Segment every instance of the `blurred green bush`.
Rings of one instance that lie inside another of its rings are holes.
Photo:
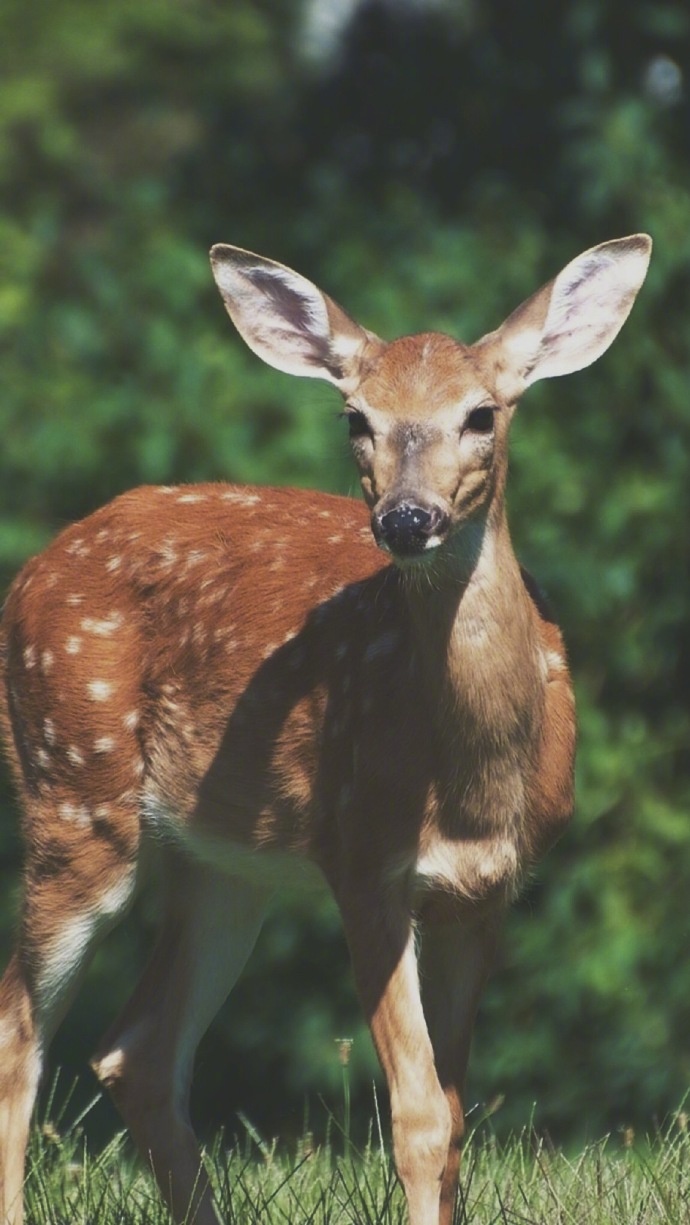
[[[497,1126],[520,1127],[537,1102],[536,1122],[561,1140],[663,1115],[678,1104],[690,1081],[690,840],[688,566],[690,402],[690,14],[683,0],[555,0],[549,5],[364,3],[332,47],[316,39],[328,4],[141,0],[0,0],[0,346],[0,577],[3,583],[56,529],[135,483],[216,478],[287,483],[356,492],[346,444],[328,388],[283,378],[263,368],[230,333],[204,255],[212,241],[233,241],[295,265],[382,335],[438,327],[470,340],[487,330],[582,248],[609,237],[645,228],[657,242],[650,277],[625,331],[605,359],[590,371],[530,392],[515,425],[509,498],[518,552],[552,597],[570,647],[581,711],[577,821],[511,914],[499,966],[480,1015],[471,1080],[476,1100],[506,1095]],[[352,1033],[355,1106],[369,1118],[374,1060],[355,1004],[336,916],[326,903],[316,912],[281,910],[267,926],[250,968],[200,1050],[195,1107],[202,1123],[232,1122],[241,1107],[262,1130],[302,1131],[305,1097],[336,1102],[340,1075],[334,1038]],[[56,1045],[55,1059],[77,1068],[122,998],[150,941],[153,914],[146,906],[104,948]],[[15,812],[5,783],[0,830],[0,923],[6,948],[17,892],[19,850]]]

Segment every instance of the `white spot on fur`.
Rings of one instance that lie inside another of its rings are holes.
[[[86,632],[97,636],[106,637],[112,636],[123,624],[124,619],[121,613],[117,612],[113,612],[105,619],[85,618],[81,621],[81,628]]]
[[[140,719],[140,713],[136,710],[132,710],[125,715],[122,720],[124,727],[129,731],[135,730],[139,723]]]
[[[90,814],[88,808],[84,805],[78,805],[68,802],[59,804],[58,811],[59,816],[64,820],[75,824],[82,828],[87,828],[90,824]]]
[[[36,650],[33,645],[29,645],[24,649],[23,656],[25,666],[27,669],[31,669],[35,666],[36,660]]]
[[[226,490],[221,496],[221,500],[238,503],[246,506],[254,505],[261,501],[260,494],[248,493],[244,490]]]
[[[76,636],[69,636],[65,644],[65,649],[68,654],[76,655],[80,652],[82,643],[81,637]]]
[[[107,701],[111,696],[114,691],[114,686],[111,682],[104,680],[98,679],[88,682],[87,686],[87,690],[92,700],[99,702]]]
[[[56,734],[55,725],[52,719],[45,717],[43,726],[45,742],[50,746],[53,746],[56,741]]]
[[[66,601],[67,604],[74,607],[82,604],[84,600],[84,595],[77,593],[72,593],[67,596]]]
[[[45,749],[41,748],[37,750],[35,757],[36,764],[43,769],[47,769],[51,762],[50,756]]]
[[[99,804],[94,811],[94,818],[98,820],[104,820],[110,817],[112,809],[110,804]]]
[[[52,669],[54,662],[54,656],[52,650],[46,650],[42,653],[41,660],[41,667],[44,674],[48,674]]]
[[[73,555],[79,555],[84,547],[84,542],[82,538],[77,538],[70,543],[66,548],[66,553]],[[87,552],[89,551],[88,546],[86,546]]]
[[[565,670],[565,662],[562,656],[557,651],[551,650],[547,650],[544,654],[547,670],[547,674],[553,671],[560,672]]]
[[[68,759],[73,766],[78,767],[82,767],[85,763],[85,758],[79,749],[76,746],[72,745],[67,748],[66,753]]]
[[[337,533],[327,538],[329,544],[335,545],[341,543],[344,538],[342,534]]]
[[[98,737],[94,742],[94,752],[101,754],[107,754],[113,752],[116,746],[116,742],[114,738],[109,736]]]
[[[177,499],[177,503],[186,503],[190,504],[195,503],[199,503],[205,501],[205,496],[198,493],[190,493],[181,495]]]
[[[96,541],[102,542],[109,538],[110,534],[109,529],[101,529],[96,535]]]
[[[106,566],[106,570],[112,573],[117,571],[121,567],[122,561],[122,557],[119,555],[115,555],[108,559]]]
[[[274,643],[268,643],[261,653],[261,657],[265,660],[275,653],[278,648],[278,644]]]

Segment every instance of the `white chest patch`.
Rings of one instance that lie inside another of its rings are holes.
[[[462,839],[453,840],[436,837],[421,853],[415,866],[415,877],[420,891],[438,891],[454,894],[462,898],[479,901],[497,892],[512,893],[516,886],[519,873],[518,853],[514,842],[506,838]]]

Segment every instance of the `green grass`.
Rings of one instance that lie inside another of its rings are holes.
[[[677,1225],[690,1221],[690,1136],[687,1117],[682,1111],[664,1128],[647,1137],[634,1138],[629,1132],[591,1145],[574,1157],[551,1149],[530,1132],[502,1145],[481,1126],[468,1141],[463,1168],[463,1202],[458,1206],[457,1225]],[[278,1143],[265,1144],[246,1123],[244,1140],[228,1148],[220,1136],[206,1155],[228,1225],[402,1225],[406,1220],[403,1197],[376,1122],[370,1143],[359,1153],[349,1148],[344,1135],[333,1126],[331,1140],[317,1148],[307,1135],[294,1153],[287,1154]],[[58,1122],[35,1127],[32,1137],[26,1187],[27,1225],[168,1225],[169,1219],[147,1171],[131,1157],[124,1134],[116,1137],[98,1156],[90,1155],[83,1139],[83,1118],[62,1131]]]

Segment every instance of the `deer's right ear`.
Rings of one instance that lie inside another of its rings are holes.
[[[366,344],[377,341],[374,336],[356,323],[335,303],[305,278],[283,265],[230,245],[216,244],[211,251],[212,271],[227,310],[239,332],[250,348],[269,365],[289,374],[326,379],[344,391],[356,380],[360,356]]]

